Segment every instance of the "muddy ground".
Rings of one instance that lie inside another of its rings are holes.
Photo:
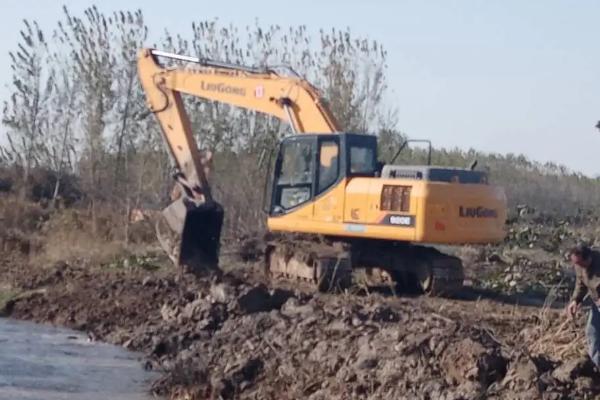
[[[6,201],[0,204],[0,313],[9,317],[65,326],[87,332],[91,339],[114,343],[145,354],[144,366],[163,373],[150,390],[173,399],[510,399],[590,399],[600,397],[600,375],[587,359],[583,332],[585,313],[575,321],[566,321],[562,308],[573,287],[573,276],[563,252],[582,238],[599,245],[599,218],[587,215],[558,219],[522,210],[510,223],[506,243],[496,246],[446,248],[462,258],[466,269],[466,289],[455,299],[431,298],[366,286],[358,280],[348,293],[332,295],[314,293],[303,286],[265,280],[259,264],[242,262],[227,238],[222,265],[228,272],[219,280],[182,275],[155,249],[153,228],[131,225],[128,248],[124,248],[122,239],[111,237],[110,230],[120,232],[121,223],[109,217],[90,234],[89,217],[76,209],[51,213],[35,204]]]
[[[43,268],[6,255],[0,263],[0,278],[5,292],[13,293],[4,306],[4,314],[11,317],[61,325],[88,332],[91,339],[114,343],[147,354],[146,367],[164,372],[162,378],[153,385],[152,391],[175,399],[234,399],[363,399],[557,399],[594,398],[600,394],[599,374],[586,359],[582,336],[583,316],[574,323],[566,323],[561,308],[516,305],[515,297],[473,288],[465,290],[463,299],[441,299],[404,295],[392,296],[384,290],[335,295],[309,293],[287,284],[265,282],[256,265],[225,261],[234,267],[219,281],[180,275],[166,263],[134,260],[102,266],[85,263],[56,263]]]

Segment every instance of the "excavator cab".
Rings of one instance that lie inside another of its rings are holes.
[[[275,216],[286,214],[318,197],[340,182],[343,178],[356,176],[367,177],[376,176],[378,167],[377,158],[377,142],[375,136],[360,134],[343,133],[339,134],[311,134],[295,135],[284,139],[280,144],[277,158],[275,162],[272,183],[270,215]]]

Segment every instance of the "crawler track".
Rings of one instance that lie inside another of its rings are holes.
[[[268,242],[265,253],[266,271],[269,276],[279,279],[296,280],[311,284],[317,290],[327,292],[344,290],[352,284],[352,267],[350,254],[339,246],[331,245],[326,243],[299,237],[279,237]]]
[[[265,252],[265,269],[269,276],[279,279],[294,280],[312,284],[317,291],[334,291],[348,288],[352,283],[352,269],[380,270],[399,286],[409,286],[410,290],[417,289],[430,296],[452,296],[462,289],[464,275],[461,261],[456,257],[445,254],[431,247],[418,246],[402,243],[360,240],[347,241],[295,235],[275,235],[268,240]]]

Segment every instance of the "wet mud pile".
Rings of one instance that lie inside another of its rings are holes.
[[[258,273],[249,266],[212,280],[177,274],[170,268],[150,270],[135,266],[107,268],[60,263],[47,268],[36,268],[6,260],[0,263],[0,280],[16,293],[3,307],[3,315],[71,327],[87,332],[92,339],[111,342],[146,354],[145,366],[163,373],[152,389],[171,398],[328,399],[372,398],[417,399],[529,399],[533,398],[554,399],[593,398],[600,393],[599,374],[582,355],[580,343],[582,326],[565,328],[561,311],[548,308],[518,307],[490,300],[458,300],[421,297],[341,294],[337,295],[314,294],[284,286],[262,282]]]

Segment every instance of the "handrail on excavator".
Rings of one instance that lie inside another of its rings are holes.
[[[261,67],[247,66],[239,64],[213,60],[208,58],[203,58],[178,54],[159,50],[153,50],[150,51],[153,56],[198,64],[202,66],[209,67],[227,69],[246,72],[256,74],[273,74],[283,76],[276,70],[280,69],[286,71],[288,76],[300,78],[300,75],[291,67],[286,65],[268,66]]]
[[[254,73],[269,73],[269,69],[265,68],[244,66],[232,63],[210,60],[212,59],[183,55],[157,50],[152,50],[150,51],[153,56],[188,62],[198,64],[203,66],[236,70]]]

